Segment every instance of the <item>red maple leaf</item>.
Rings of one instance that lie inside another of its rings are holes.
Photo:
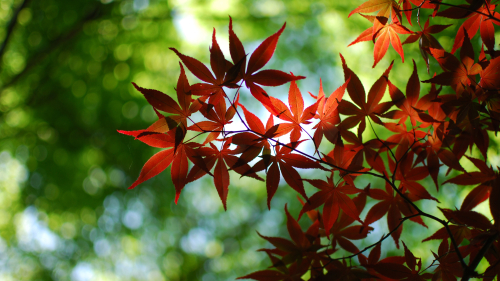
[[[400,158],[399,163],[396,170],[396,164],[390,157],[388,160],[390,169],[393,171],[396,171],[395,179],[400,181],[399,190],[404,193],[407,191],[411,194],[413,198],[434,200],[439,202],[436,198],[432,197],[423,185],[417,182],[429,176],[429,172],[426,166],[421,166],[415,167],[414,162],[414,152],[410,152],[405,154]]]
[[[177,84],[176,92],[178,102],[176,102],[169,96],[157,90],[151,89],[147,89],[140,87],[136,84],[132,83],[136,89],[144,95],[146,99],[156,110],[160,110],[174,115],[168,117],[176,122],[183,124],[185,129],[187,126],[187,118],[192,114],[198,111],[202,105],[202,101],[191,99],[191,87],[187,79],[183,66],[180,63],[181,72]],[[165,132],[172,128],[167,126],[163,132]]]
[[[491,19],[488,15],[500,20],[500,15],[495,11],[496,5],[491,4],[489,0],[484,1],[473,1],[468,5],[460,5],[460,7],[451,7],[441,12],[437,13],[437,16],[440,16],[455,19],[469,17],[459,28],[455,38],[451,53],[454,54],[457,49],[461,46],[466,36],[470,38],[474,37],[479,29],[482,41],[485,44],[489,51],[493,51],[495,43],[495,33],[493,24],[499,25],[499,22]]]
[[[292,81],[290,86],[288,98],[290,109],[280,100],[274,97],[270,97],[274,110],[270,113],[276,112],[275,116],[282,120],[290,123],[280,123],[280,129],[287,133],[291,131],[290,139],[292,143],[297,142],[300,138],[302,130],[301,124],[311,124],[310,120],[316,115],[316,111],[318,107],[318,102],[315,103],[304,109],[304,101],[301,93],[295,81]]]
[[[373,23],[373,26],[364,31],[360,36],[347,46],[350,46],[360,42],[373,40],[375,44],[374,49],[374,60],[373,69],[377,64],[385,55],[390,43],[396,51],[401,57],[404,63],[404,53],[400,39],[398,34],[412,34],[413,32],[401,25],[397,19],[393,20],[393,23],[388,24],[388,18],[381,16],[374,17],[370,16],[364,16]]]
[[[346,100],[341,101],[338,107],[340,115],[341,114],[350,116],[343,120],[340,125],[343,131],[359,124],[358,131],[358,137],[360,138],[366,127],[366,122],[365,118],[368,117],[378,124],[383,125],[383,123],[378,116],[384,113],[392,106],[392,102],[388,102],[380,103],[386,89],[388,80],[388,75],[392,67],[393,63],[373,85],[368,94],[368,101],[366,101],[366,94],[364,88],[356,74],[348,68],[343,57],[341,56],[343,64],[344,74],[346,82],[350,78],[347,88],[350,97],[354,104]]]
[[[363,168],[363,155],[357,152],[363,147],[358,146],[353,149],[345,149],[344,145],[341,138],[338,138],[334,149],[324,156],[323,160],[331,166],[333,170],[340,170],[340,175],[349,185],[354,186],[354,179],[362,173],[369,170],[367,168]]]
[[[249,59],[247,66],[246,59],[246,53],[244,48],[237,36],[232,29],[232,20],[230,17],[229,32],[229,44],[231,56],[234,63],[238,64],[240,61],[242,66],[241,75],[245,82],[246,87],[250,89],[252,95],[264,105],[269,110],[274,113],[273,106],[266,91],[259,86],[277,86],[282,85],[288,82],[306,78],[302,76],[294,76],[278,70],[264,70],[256,72],[266,65],[273,55],[277,45],[280,36],[286,26],[286,22],[280,30],[263,41],[252,54]]]
[[[287,228],[292,241],[278,237],[269,237],[258,234],[273,245],[276,249],[260,249],[267,253],[273,262],[273,266],[280,271],[268,270],[258,271],[242,277],[237,278],[240,279],[269,280],[299,280],[302,275],[310,269],[310,265],[316,260],[321,259],[324,253],[318,250],[324,247],[320,245],[319,241],[318,227],[318,223],[313,223],[305,233],[298,223],[289,213],[286,204],[285,209],[287,217]],[[286,267],[287,264],[292,264],[288,267]],[[277,256],[282,258],[277,258]]]
[[[459,263],[459,259],[457,254],[454,251],[452,246],[451,249],[447,239],[443,239],[438,249],[438,254],[432,252],[435,259],[439,261],[439,265],[434,271],[434,276],[444,281],[454,281],[458,279],[455,277],[462,277],[463,273],[463,269]]]
[[[358,255],[359,262],[363,267],[367,268],[369,273],[376,276],[380,279],[388,281],[393,281],[393,279],[388,278],[376,272],[373,267],[380,263],[390,263],[401,264],[401,265],[405,263],[405,257],[401,256],[390,256],[380,260],[381,254],[381,246],[382,242],[379,242],[370,252],[368,258],[362,254]]]
[[[198,78],[207,83],[199,83],[192,86],[193,95],[211,95],[209,103],[216,105],[225,95],[223,87],[234,88],[238,88],[237,82],[244,79],[246,85],[250,90],[253,96],[267,107],[272,110],[272,105],[267,94],[259,85],[268,86],[278,86],[291,81],[306,78],[302,76],[294,76],[278,70],[265,70],[258,72],[271,58],[275,50],[279,38],[284,29],[286,24],[284,24],[280,30],[263,41],[252,54],[247,65],[246,60],[246,54],[243,46],[238,38],[232,29],[232,20],[230,17],[229,33],[230,51],[233,63],[226,60],[215,38],[215,28],[212,37],[212,47],[210,50],[210,64],[215,77],[205,65],[196,59],[182,54],[174,48],[169,48],[175,52],[190,71]],[[245,73],[245,65],[247,68]]]
[[[399,8],[397,3],[393,0],[370,0],[365,2],[349,13],[348,18],[355,13],[367,13],[378,12],[376,16],[387,17],[387,18],[391,15],[391,11],[394,14],[398,14]]]
[[[322,216],[324,228],[325,226],[326,235],[329,235],[331,227],[337,220],[341,209],[347,215],[356,220],[362,223],[359,217],[359,213],[353,201],[348,195],[359,193],[362,191],[352,186],[347,184],[343,181],[338,184],[333,184],[333,174],[329,177],[327,177],[328,182],[317,179],[304,179],[309,183],[320,190],[311,196],[302,209],[299,215],[299,220],[303,213],[318,208],[324,204]]]
[[[368,212],[365,219],[365,224],[369,225],[379,220],[387,213],[387,222],[389,230],[396,230],[391,233],[397,248],[399,248],[399,239],[403,229],[403,225],[396,227],[400,224],[402,217],[401,213],[406,217],[411,216],[417,213],[415,209],[411,207],[407,201],[397,194],[394,194],[395,192],[387,182],[385,186],[385,191],[381,189],[370,189],[367,191],[369,196],[377,200],[383,200],[373,206]],[[409,219],[420,224],[426,226],[421,217],[417,216]],[[421,199],[406,193],[405,196],[413,202]]]
[[[225,210],[227,210],[226,200],[227,200],[228,189],[230,181],[229,172],[229,168],[242,175],[248,176],[259,180],[263,180],[254,173],[249,173],[250,167],[248,164],[241,164],[236,167],[235,166],[239,159],[235,154],[241,153],[238,149],[234,150],[229,149],[232,142],[230,138],[225,140],[220,150],[210,141],[210,147],[202,147],[197,150],[196,154],[206,157],[202,160],[207,164],[206,168],[200,167],[197,169],[201,169],[200,173],[206,172],[206,169],[210,170],[215,163],[214,171],[213,172],[214,184],[223,204]],[[200,178],[200,175],[196,176]]]
[[[287,147],[276,144],[275,148],[276,154],[274,155],[261,155],[262,159],[254,165],[251,171],[254,172],[261,171],[266,169],[267,174],[266,181],[266,185],[268,197],[267,200],[268,206],[270,209],[270,202],[278,187],[281,174],[289,186],[295,190],[306,199],[308,198],[305,192],[303,183],[300,175],[295,168],[300,168],[307,169],[311,168],[320,169],[324,169],[320,164],[300,154],[293,153],[291,148],[295,149],[297,144],[288,144]]]
[[[337,108],[339,104],[343,97],[346,88],[351,78],[349,78],[327,98],[325,96],[322,85],[322,81],[320,79],[320,84],[318,96],[315,96],[310,93],[312,97],[318,100],[317,113],[315,118],[320,120],[320,122],[314,126],[315,132],[313,138],[315,145],[316,150],[320,145],[324,135],[332,144],[336,143],[339,131],[335,125],[340,123],[339,113]]]
[[[211,121],[201,121],[190,126],[188,129],[189,130],[200,132],[210,132],[203,144],[204,145],[216,139],[221,133],[224,129],[224,126],[231,123],[231,120],[234,116],[236,112],[236,103],[228,108],[226,110],[226,104],[224,99],[222,99],[214,106],[210,104],[203,104],[200,109],[200,113],[206,118]]]
[[[352,253],[358,253],[359,249],[350,240],[359,240],[367,237],[368,233],[374,229],[366,224],[360,225],[351,225],[356,219],[346,214],[342,211],[340,211],[340,214],[337,220],[331,228],[332,239],[331,237],[332,248],[336,249],[336,245],[338,245],[342,248]],[[362,212],[366,204],[366,192],[361,192],[355,197],[351,200],[353,201],[358,213]]]
[[[419,39],[419,46],[421,53],[422,57],[423,57],[426,64],[428,73],[429,73],[429,61],[428,54],[431,54],[430,48],[443,50],[441,45],[431,34],[439,33],[451,25],[435,25],[429,26],[429,19],[425,22],[423,30],[409,36],[407,38],[402,45],[415,42]]]
[[[429,273],[421,273],[422,266],[422,262],[420,258],[417,259],[413,254],[406,246],[404,242],[403,242],[405,253],[405,257],[406,267],[398,263],[378,263],[372,266],[373,269],[384,276],[394,279],[402,280],[423,281],[433,277],[433,275]]]
[[[435,83],[441,85],[447,85],[452,87],[455,91],[458,97],[463,93],[468,86],[475,85],[475,75],[479,74],[482,70],[480,65],[474,62],[474,50],[467,34],[466,33],[464,39],[460,53],[460,61],[454,56],[451,54],[439,49],[435,49],[431,48],[431,52],[433,56],[439,63],[445,72],[438,75],[428,80],[421,82],[428,83]]]
[[[194,158],[197,154],[195,149],[199,147],[199,144],[193,143],[183,143],[175,144],[178,142],[177,138],[178,131],[174,130],[169,131],[167,134],[143,132],[145,131],[133,131],[129,132],[125,131],[119,131],[120,133],[135,136],[140,140],[144,139],[144,142],[153,146],[163,148],[174,147],[159,152],[152,156],[144,165],[137,180],[128,188],[131,189],[136,187],[136,186],[160,173],[172,164],[171,171],[171,177],[176,190],[176,195],[175,202],[177,203],[179,197],[182,190],[187,183],[188,165],[188,156],[193,163],[199,163],[198,159]],[[182,138],[185,136],[182,133]]]
[[[423,97],[419,101],[420,91],[420,83],[415,62],[413,61],[414,68],[406,87],[406,96],[395,86],[390,81],[388,82],[389,88],[389,92],[393,102],[400,110],[394,110],[384,114],[384,117],[394,119],[399,119],[398,125],[399,124],[405,123],[409,116],[413,128],[417,126],[417,121],[423,123],[432,123],[437,121],[426,113],[424,112],[431,107],[433,103],[432,101],[435,97],[435,94],[431,93]]]

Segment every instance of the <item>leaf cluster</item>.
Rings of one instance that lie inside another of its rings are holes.
[[[301,280],[308,271],[311,280],[454,280],[458,278],[482,277],[491,281],[499,272],[498,246],[500,211],[500,176],[486,158],[491,136],[500,130],[499,53],[494,48],[494,24],[500,22],[495,5],[487,1],[470,0],[466,5],[456,5],[430,0],[370,0],[353,10],[350,15],[358,13],[374,24],[350,44],[366,41],[374,41],[374,68],[386,53],[390,43],[404,61],[403,45],[417,42],[429,71],[430,59],[436,60],[441,68],[440,72],[424,81],[420,80],[415,62],[404,93],[391,82],[392,62],[367,92],[356,74],[349,67],[345,58],[340,54],[345,83],[327,97],[321,85],[317,95],[310,94],[314,101],[307,106],[296,82],[304,77],[277,70],[261,70],[272,57],[285,26],[263,41],[252,54],[248,55],[229,21],[229,46],[231,61],[227,60],[219,47],[214,29],[210,51],[210,69],[199,61],[172,48],[182,62],[176,90],[177,102],[166,94],[134,85],[154,108],[159,119],[145,130],[119,131],[151,146],[165,149],[154,155],[146,162],[132,188],[153,177],[169,167],[176,191],[176,203],[185,185],[206,175],[211,176],[225,210],[231,178],[229,171],[266,183],[268,208],[282,178],[298,194],[303,206],[298,218],[305,214],[312,220],[310,226],[305,232],[285,206],[287,225],[291,240],[260,235],[273,245],[274,249],[262,249],[272,261],[271,268],[240,277],[258,280]],[[427,227],[422,217],[441,223],[442,228],[422,241],[441,240],[440,248],[433,251],[435,268],[432,274],[404,243],[402,256],[381,258],[380,248],[383,241],[391,236],[398,249],[405,220],[410,220]],[[447,183],[477,186],[468,193],[459,209],[449,208],[450,202],[440,202],[441,218],[416,205],[425,200],[438,201],[435,196],[440,186]],[[452,51],[447,53],[432,35],[442,31],[450,25],[429,25],[430,19],[438,16],[457,20],[466,19],[458,31]],[[366,238],[377,222],[386,217],[389,232],[376,243],[360,250],[352,241]],[[241,87],[248,88],[253,98],[261,104],[271,116],[264,122],[239,102]],[[282,85],[290,82],[287,103],[270,95],[263,87]],[[385,181],[384,188],[360,187],[358,177],[375,178]],[[493,222],[472,209],[488,199]],[[484,46],[479,51],[474,51],[471,41],[479,29]],[[403,15],[412,29],[412,14],[416,10],[419,31],[412,31],[403,24]],[[491,265],[484,274],[475,272],[477,265],[484,257]],[[420,26],[420,9],[432,12],[432,17]],[[184,67],[203,82],[193,84],[188,83]],[[314,179],[304,179],[300,169],[314,170]],[[347,257],[334,259],[334,253],[341,249],[353,254]],[[462,165],[466,158],[480,171],[468,171]],[[228,131],[227,126],[233,122],[241,124],[241,129]],[[366,128],[373,130],[375,138],[364,140]],[[445,169],[448,179],[440,184],[438,174]],[[421,83],[431,83],[430,92],[421,92]],[[304,185],[311,185],[316,191],[308,197]],[[431,177],[435,187],[424,186],[423,180]],[[377,131],[390,131],[388,138],[379,138]],[[375,204],[365,211],[366,200],[376,200]],[[325,141],[333,145],[333,150],[325,150]],[[472,157],[472,149],[479,150],[480,156]],[[398,36],[409,34],[403,44]],[[356,265],[346,259],[356,258],[360,262]],[[197,141],[199,135],[206,135],[204,142]],[[314,124],[312,130],[306,130],[304,125]],[[315,149],[309,152],[305,143]],[[460,48],[459,58],[453,55]],[[368,258],[364,253],[371,248]],[[390,98],[384,102],[387,91]]]

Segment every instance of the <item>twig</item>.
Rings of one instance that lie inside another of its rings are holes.
[[[434,4],[438,4],[456,8],[465,10],[471,12],[475,13],[480,14],[487,17],[492,20],[496,21],[500,23],[500,19],[499,19],[495,17],[479,11],[477,10],[470,9],[469,7],[465,7],[463,6],[446,3],[440,2],[438,2],[434,0],[430,0],[430,3]]]
[[[22,9],[26,7],[30,0],[24,0],[17,8],[14,13],[10,21],[7,26],[7,28],[6,35],[2,44],[0,47],[0,62],[2,61],[7,45],[12,34],[18,18],[19,14],[20,13]]]
[[[83,27],[86,22],[96,19],[100,15],[98,7],[95,7],[78,23],[70,30],[66,33],[60,36],[56,39],[52,41],[50,45],[45,48],[37,53],[32,55],[30,59],[23,70],[15,76],[9,81],[3,84],[0,89],[0,96],[3,89],[7,88],[14,84],[34,67],[38,65],[42,61],[52,52],[58,48],[59,46],[68,41],[79,33]]]

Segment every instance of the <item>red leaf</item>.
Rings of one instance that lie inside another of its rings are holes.
[[[141,92],[152,106],[162,111],[174,114],[182,114],[182,110],[174,100],[169,96],[159,91],[152,89],[147,89],[140,87],[136,84],[132,82],[132,83],[137,90]]]
[[[412,252],[407,248],[404,242],[403,243],[405,255],[405,258],[407,266],[412,270],[415,270],[416,264],[416,259]]]
[[[268,62],[274,53],[279,37],[283,31],[286,25],[286,22],[280,30],[263,41],[252,54],[249,60],[247,70],[247,75],[251,74],[260,69]]]
[[[267,199],[267,204],[270,211],[270,203],[272,199],[272,198],[276,192],[279,185],[280,175],[278,166],[276,163],[272,163],[267,172],[266,184],[267,194],[268,194]]]
[[[497,177],[492,184],[491,194],[489,199],[490,211],[493,218],[497,227],[497,229],[500,224],[500,177]]]
[[[469,211],[490,197],[491,187],[489,186],[484,185],[480,185],[468,193],[463,202],[461,206],[460,210],[465,211]]]
[[[256,73],[247,78],[247,80],[264,86],[279,86],[291,81],[297,80],[306,78],[303,76],[299,76],[297,77],[278,70],[274,70],[263,70]]]
[[[397,8],[396,3],[392,0],[370,0],[365,2],[349,13],[348,17],[349,17],[355,13],[362,13],[364,14],[378,11],[377,17],[378,16],[382,16],[389,17],[391,10],[394,11],[394,8]]]
[[[228,170],[221,156],[219,158],[215,167],[214,174],[214,183],[215,185],[222,202],[225,210],[227,210],[227,207],[226,203],[228,191],[229,181],[229,175]]]
[[[176,190],[176,194],[175,203],[177,204],[180,194],[182,190],[187,183],[188,163],[187,155],[186,154],[184,145],[181,145],[177,150],[174,157],[171,169],[171,177]]]
[[[216,32],[214,27],[212,38],[212,46],[210,49],[210,62],[212,70],[213,70],[218,84],[221,84],[222,82],[227,69],[226,64],[226,60],[215,38]]]
[[[396,51],[401,57],[404,63],[404,54],[401,42],[399,38],[398,34],[411,34],[412,32],[405,27],[399,24],[394,23],[387,25],[381,21],[380,24],[384,26],[376,34],[377,39],[374,48],[374,62],[373,69],[379,61],[384,57],[388,49],[389,43],[391,44]],[[374,21],[379,21],[379,17]]]
[[[175,52],[190,71],[198,78],[203,81],[208,82],[206,83],[216,84],[216,81],[209,69],[202,63],[199,61],[191,57],[183,55],[174,48],[170,48],[171,50]]]
[[[246,65],[246,54],[243,46],[241,42],[235,33],[234,34],[232,23],[232,19],[230,16],[229,31],[229,48],[231,56],[232,59],[234,64],[238,63],[240,60],[244,60],[242,68],[242,70],[244,70]]]
[[[290,214],[287,209],[287,205],[285,203],[285,210],[287,217],[287,228],[290,235],[295,244],[300,247],[306,247],[308,243],[307,239],[298,223]]]
[[[130,189],[134,188],[141,183],[157,175],[168,167],[172,162],[174,158],[174,149],[167,149],[169,150],[164,150],[157,153],[150,158],[144,165],[138,178],[129,188]]]

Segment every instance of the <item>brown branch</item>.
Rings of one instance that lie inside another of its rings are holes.
[[[19,14],[23,8],[27,6],[27,5],[30,0],[24,0],[17,8],[14,13],[10,21],[7,26],[7,30],[6,35],[2,44],[0,47],[0,62],[1,62],[7,46],[12,34],[18,18]]]
[[[446,3],[440,2],[438,2],[434,0],[430,0],[430,3],[435,4],[439,4],[447,6],[465,10],[471,12],[471,13],[475,13],[488,17],[488,19],[490,19],[500,23],[500,19],[497,18],[491,15],[482,12],[476,11],[478,10],[471,9],[468,7]],[[470,13],[463,17],[466,18]]]
[[[364,248],[364,249],[359,251],[358,253],[352,254],[352,255],[340,258],[335,258],[331,260],[337,260],[350,259],[357,256],[361,254],[367,250],[381,243],[386,239],[392,235],[405,221],[414,217],[420,216],[420,214],[415,214],[413,215],[402,218],[397,226],[392,230],[388,233],[383,236],[380,240],[373,244]]]
[[[11,80],[2,85],[0,89],[0,96],[1,94],[2,90],[11,86],[17,82],[21,78],[33,68],[38,65],[44,60],[55,50],[62,45],[67,42],[78,34],[79,34],[82,29],[84,24],[99,17],[101,14],[98,7],[95,7],[79,22],[72,27],[69,31],[50,42],[50,45],[35,54],[31,56],[31,58],[28,62],[23,70],[12,78]]]

